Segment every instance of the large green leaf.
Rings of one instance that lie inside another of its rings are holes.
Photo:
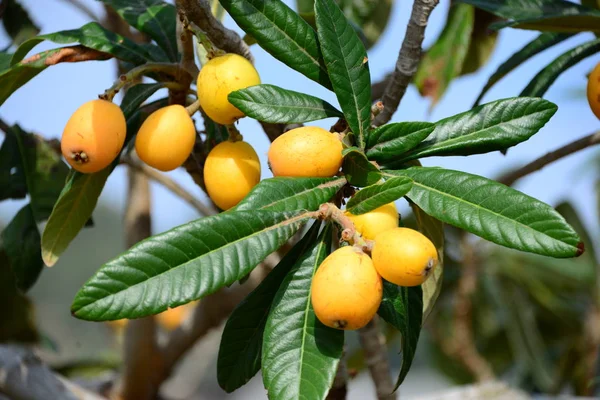
[[[411,208],[415,216],[418,230],[432,241],[437,250],[438,256],[438,263],[433,272],[425,282],[421,286],[423,294],[422,296],[423,308],[423,321],[425,321],[431,312],[442,289],[444,264],[444,245],[445,241],[444,234],[443,223],[437,219],[430,216],[414,203],[410,202]]]
[[[238,211],[259,209],[277,211],[306,210],[310,211],[315,210],[322,204],[330,200],[340,188],[346,184],[346,179],[342,177],[324,178],[300,178],[276,177],[263,180],[257,185],[250,192],[233,210]]]
[[[169,307],[175,307],[203,297],[246,276],[255,266],[284,243],[311,217],[311,213],[301,212],[294,213],[255,210],[223,213],[196,220],[142,241],[123,254],[104,265],[97,272],[78,292],[72,306],[73,315],[84,320],[114,320],[124,318],[136,318],[163,312]]]
[[[596,54],[600,49],[600,38],[578,46],[564,53],[539,72],[521,93],[520,96],[532,96],[539,97],[543,96],[556,79],[566,70],[588,57]],[[597,23],[600,25],[600,18]]]
[[[20,210],[1,234],[4,249],[9,260],[14,276],[15,283],[18,289],[22,291],[26,291],[33,286],[40,274],[43,267],[43,262],[41,257],[40,242],[40,236],[32,208],[28,203]]]
[[[412,181],[408,178],[404,177],[394,177],[383,182],[366,187],[357,192],[347,203],[346,210],[355,215],[363,214],[376,209],[382,206],[394,201],[407,194],[412,185]]]
[[[321,226],[320,222],[315,222],[307,233],[282,259],[257,288],[246,297],[232,312],[224,328],[220,344],[217,365],[217,376],[219,384],[226,392],[230,393],[247,383],[260,369],[263,337],[265,326],[273,300],[283,280],[299,258],[310,246],[314,246]]]
[[[255,39],[260,46],[273,56],[285,64],[325,87],[331,89],[331,84],[320,51],[316,34],[311,26],[280,0],[220,0],[221,5],[226,9],[238,25]]]
[[[544,31],[569,32],[592,31],[600,31],[600,11],[567,1],[561,0],[506,0],[502,1],[494,0],[458,0],[463,3],[467,3],[509,20],[508,22],[495,24],[496,30],[508,26],[518,28]]]
[[[389,171],[390,176],[407,176],[413,180],[413,185],[407,196],[428,214],[442,221],[470,232],[495,243],[508,247],[528,252],[560,258],[575,257],[583,253],[583,245],[575,231],[566,222],[563,217],[550,206],[507,186],[480,176],[441,168],[414,167],[406,170]]]
[[[369,133],[367,141],[367,149],[366,154],[369,159],[379,162],[387,162],[392,161],[404,153],[412,149],[428,137],[433,131],[436,125],[426,122],[401,122],[399,123],[391,123],[377,128]]]
[[[335,0],[346,16],[361,32],[361,38],[365,42],[365,46],[368,48],[372,46],[378,41],[387,25],[390,17],[393,0]]]
[[[437,122],[434,130],[425,141],[404,155],[399,157],[395,164],[430,156],[449,156],[478,154],[507,149],[526,140],[539,131],[554,114],[557,110],[557,106],[551,102],[538,98],[517,97],[499,100],[476,107],[469,111],[446,118]]]
[[[483,97],[492,86],[527,60],[549,48],[573,36],[572,34],[562,33],[547,32],[542,33],[515,53],[508,59],[498,67],[496,71],[491,75],[475,102],[474,106],[478,105]]]
[[[370,76],[366,51],[363,44],[342,12],[333,0],[315,0],[315,13],[318,37],[329,76],[348,125],[356,138],[358,147],[364,149],[366,142],[366,135],[370,126],[371,106]]]
[[[176,11],[174,6],[161,0],[138,0],[134,2],[127,0],[100,0],[104,3],[109,5],[126,21],[132,26],[141,32],[146,34],[157,43],[164,52],[170,61],[176,61],[179,59],[176,40],[177,36],[176,31]]]
[[[40,43],[46,40],[59,44],[67,44],[78,43],[92,49],[110,54],[119,59],[137,65],[145,63],[150,57],[146,50],[131,40],[106,29],[96,22],[91,22],[78,29],[68,30],[56,32],[35,37],[25,42],[18,48],[13,57],[12,61],[12,65],[14,65],[22,60],[30,50]]]
[[[322,233],[319,240],[300,257],[282,283],[274,299],[265,328],[262,350],[262,368],[263,380],[270,400],[295,399],[309,399],[314,400],[325,399],[335,376],[337,365],[342,354],[345,332],[327,327],[320,323],[314,314],[310,298],[312,279],[318,267],[331,249],[331,231],[328,226]]]
[[[423,57],[415,76],[415,83],[421,94],[432,98],[432,108],[439,100],[452,80],[460,75],[468,50],[474,23],[474,8],[464,4],[455,4],[450,9],[444,29],[436,42]]]
[[[70,243],[84,226],[90,217],[95,207],[100,194],[112,169],[110,166],[98,172],[91,174],[83,174],[75,171],[71,172],[59,197],[54,207],[42,234],[41,246],[43,259],[46,265],[53,266]]]
[[[411,366],[416,350],[420,333],[423,314],[422,290],[420,286],[412,287],[399,287],[384,280],[383,283],[383,298],[378,313],[383,319],[401,332],[402,336],[402,365],[394,390],[398,388],[404,380]]]
[[[346,179],[351,185],[359,187],[371,186],[381,180],[382,176],[379,168],[369,161],[364,153],[357,148],[353,147],[345,150],[344,155],[344,159],[342,165],[342,170],[345,175]]]
[[[30,18],[26,10],[21,6],[17,0],[5,0],[2,5],[4,9],[2,13],[2,23],[5,30],[12,40],[13,44],[18,46],[23,42],[39,33],[39,29]]]
[[[272,123],[302,123],[332,117],[342,118],[343,114],[334,107],[325,101],[313,96],[302,93],[284,89],[273,85],[262,84],[233,92],[229,95],[229,101],[246,115],[257,120]]]

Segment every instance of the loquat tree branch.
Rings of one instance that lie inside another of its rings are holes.
[[[522,167],[499,178],[498,181],[508,186],[513,185],[515,181],[525,176],[537,171],[550,164],[560,159],[568,156],[574,153],[600,143],[600,130],[570,143],[537,159]]]
[[[178,7],[186,18],[203,30],[214,44],[219,48],[229,53],[235,53],[244,57],[253,62],[253,57],[248,46],[240,37],[236,32],[225,27],[220,21],[216,19],[212,13],[211,7],[208,0],[177,0]]]
[[[390,368],[387,356],[387,350],[385,337],[380,328],[379,318],[376,314],[373,319],[364,327],[359,330],[359,337],[361,345],[364,351],[365,362],[369,369],[370,374],[375,386],[378,400],[390,400],[398,398],[395,392],[393,394],[394,386],[390,373]]]
[[[383,111],[377,116],[373,122],[373,126],[380,126],[388,122],[396,111],[406,90],[417,70],[422,54],[422,45],[430,14],[437,5],[440,0],[414,0],[412,11],[405,35],[394,70],[382,96],[382,100],[384,107]]]
[[[326,398],[326,400],[345,400],[347,395],[348,387],[347,389],[348,376],[346,355],[345,349],[339,362],[335,377],[331,388],[330,389]]]

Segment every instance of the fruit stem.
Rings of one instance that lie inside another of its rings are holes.
[[[216,57],[221,56],[227,53],[216,47],[212,42],[206,33],[194,23],[188,20],[184,15],[180,15],[181,20],[182,22],[183,28],[191,32],[196,38],[199,44],[205,49],[206,53],[206,58],[209,60]]]
[[[318,215],[320,219],[333,221],[339,224],[342,228],[341,239],[358,247],[367,253],[371,252],[373,245],[373,240],[365,240],[356,229],[353,222],[333,203],[324,203],[319,208]]]
[[[228,125],[226,125],[229,135],[229,141],[232,142],[243,141],[243,137],[237,128],[232,124]]]
[[[147,63],[132,69],[126,73],[119,76],[118,80],[102,94],[97,97],[112,102],[115,95],[122,89],[135,83],[145,74],[149,72],[157,72],[166,74],[176,78],[182,73],[188,73],[181,69],[179,65],[175,63]]]
[[[200,108],[200,103],[199,99],[198,99],[188,106],[184,108],[186,108],[186,110],[190,116],[190,117],[197,112]]]

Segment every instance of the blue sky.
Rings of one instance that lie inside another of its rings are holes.
[[[59,138],[70,115],[81,104],[96,97],[112,84],[115,78],[115,66],[113,61],[63,64],[49,68],[16,92],[0,108],[0,116],[9,123],[19,123],[24,129]],[[597,130],[600,124],[588,107],[585,97],[586,75],[596,63],[600,62],[600,55],[596,55],[570,69],[547,93],[546,98],[558,104],[559,110],[552,120],[532,139],[510,150],[506,157],[498,153],[472,157],[430,158],[422,160],[424,165],[437,165],[493,177],[513,165],[520,165],[560,146]],[[476,73],[455,81],[432,113],[428,114],[428,100],[421,98],[413,87],[409,88],[393,121],[416,120],[434,121],[469,109],[487,79],[500,63],[538,34],[530,31],[506,30],[501,33],[495,52],[486,67]],[[583,161],[592,157],[595,150],[586,150],[553,165],[521,181],[516,187],[528,194],[553,204],[565,198],[572,200],[583,214],[589,229],[599,234],[592,180],[593,173],[582,166]],[[395,1],[390,22],[379,42],[368,53],[373,82],[381,79],[394,65],[410,12],[411,2]],[[338,104],[333,94],[288,68],[257,47],[253,46],[257,67],[263,82],[319,96],[333,104]],[[69,5],[67,0],[21,0],[43,33],[79,27],[89,21],[87,16]],[[483,102],[517,95],[535,74],[556,56],[579,43],[592,39],[592,34],[583,34],[569,40],[526,63],[490,91]],[[197,217],[193,209],[157,184],[152,184],[154,233],[163,231]],[[239,128],[246,140],[255,147],[261,158],[264,178],[271,176],[266,164],[268,142],[258,123],[246,118],[239,123]],[[101,198],[102,202],[109,203],[118,210],[123,210],[126,191],[125,170],[120,166],[111,176]],[[425,48],[434,41],[442,27],[449,1],[444,0],[434,12],[426,33]],[[184,171],[175,171],[168,174],[202,199],[202,194]],[[19,209],[22,201],[0,202],[0,217],[6,218]],[[101,16],[102,8],[99,2],[91,0],[81,0]],[[58,46],[51,43],[42,43],[33,50],[37,52]],[[0,35],[0,47],[5,47],[6,37],[2,31]],[[327,120],[317,124],[327,128],[335,121]],[[225,25],[237,29],[232,20],[227,17]]]

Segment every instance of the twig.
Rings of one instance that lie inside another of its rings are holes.
[[[387,357],[387,350],[385,337],[382,333],[379,326],[379,319],[376,315],[365,327],[359,330],[359,336],[362,347],[364,351],[365,362],[369,369],[371,377],[375,385],[377,397],[378,400],[389,400],[396,399],[397,395],[393,393],[394,387],[390,374],[390,369]]]
[[[248,46],[240,37],[237,33],[227,28],[218,20],[213,15],[208,0],[178,0],[178,4],[189,21],[195,24],[206,33],[212,42],[219,48],[229,53],[235,53],[243,56],[253,62],[253,57]]]
[[[176,0],[175,4],[176,4],[178,14],[177,27],[177,32],[178,38],[177,43],[179,52],[182,54],[180,63],[181,67],[187,71],[192,77],[196,77],[199,71],[195,62],[195,58],[193,38],[191,32],[183,26],[182,19],[186,17],[182,8],[181,0]]]
[[[105,398],[86,390],[52,372],[30,349],[16,345],[0,345],[0,397],[3,393],[11,399],[20,399],[43,400],[47,399],[60,400],[105,400]]]
[[[345,350],[339,362],[335,377],[332,385],[326,398],[326,400],[345,400],[347,395],[347,388],[348,376],[346,355]]]
[[[514,182],[523,177],[539,170],[549,164],[583,149],[600,143],[600,130],[568,144],[537,159],[517,170],[509,173],[498,179],[498,181],[510,187]]]
[[[422,54],[422,43],[430,14],[437,5],[440,0],[415,0],[413,6],[406,32],[395,67],[393,74],[382,98],[384,109],[373,122],[373,126],[379,126],[388,122],[397,109],[404,94],[413,77],[417,70]]]
[[[159,183],[189,204],[201,214],[205,216],[212,215],[218,211],[212,207],[207,205],[200,201],[192,194],[183,187],[166,175],[142,163],[136,161],[128,157],[123,160],[126,164],[144,174],[151,179]]]

